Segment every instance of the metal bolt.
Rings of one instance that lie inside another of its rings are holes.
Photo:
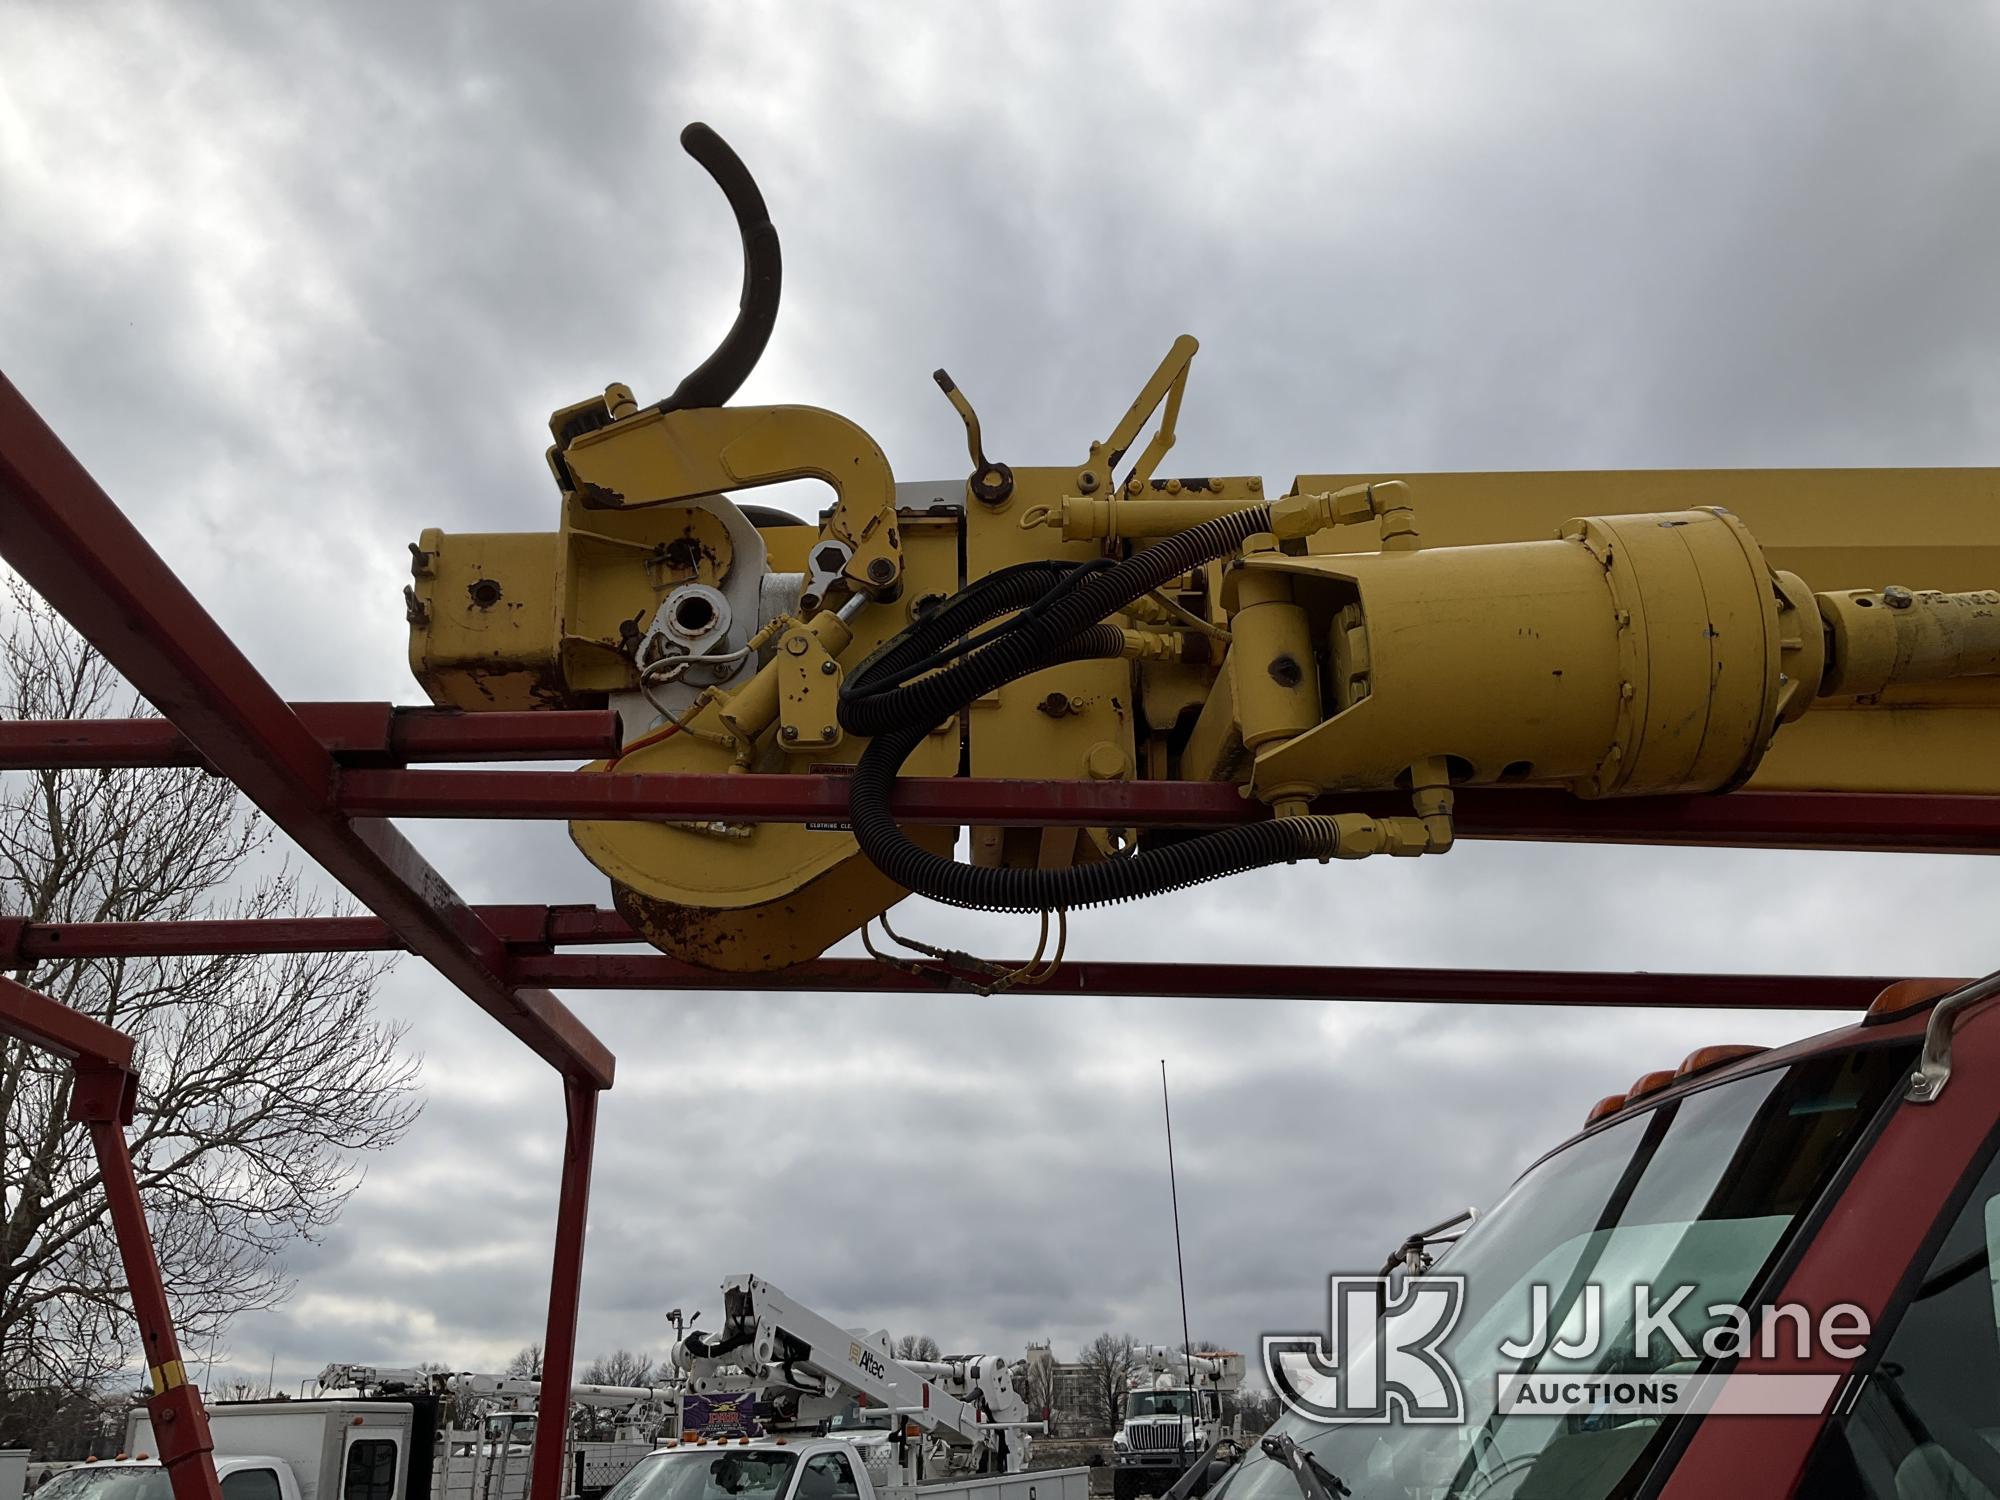
[[[1251,493],[1261,493],[1263,487],[1261,477],[1255,476],[1250,476],[1247,481],[1248,488]]]
[[[1908,610],[1914,602],[1914,596],[1908,588],[1893,585],[1883,588],[1882,593],[1883,603],[1891,609]]]
[[[792,742],[798,740],[799,732],[796,726],[786,725],[781,728],[781,739],[787,742]]]
[[[785,648],[788,653],[797,656],[805,654],[808,649],[809,641],[805,634],[794,633],[787,636],[785,640]]]
[[[1620,684],[1620,693],[1621,699],[1629,701],[1635,696],[1635,689],[1633,684],[1628,681]]]
[[[895,574],[895,565],[888,559],[879,557],[870,561],[867,570],[868,578],[876,584],[885,584],[892,580]]]
[[[820,669],[821,673],[828,676],[834,675],[838,669],[836,663],[830,659],[822,661]]]
[[[832,741],[835,735],[835,729],[833,725],[828,725],[821,728],[819,736],[820,740],[824,742],[828,742]]]
[[[1098,488],[1099,482],[1097,474],[1093,471],[1085,470],[1078,475],[1078,486],[1080,491],[1085,494],[1090,494]]]

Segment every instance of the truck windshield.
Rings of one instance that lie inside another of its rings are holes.
[[[885,1407],[864,1408],[851,1402],[833,1416],[829,1425],[830,1431],[889,1430],[892,1424],[891,1412]]]
[[[484,1432],[486,1441],[492,1444],[531,1445],[534,1438],[536,1417],[532,1414],[502,1414],[490,1414],[485,1420]]]
[[[607,1493],[606,1500],[774,1500],[784,1491],[796,1461],[796,1454],[766,1450],[720,1451],[713,1449],[685,1449],[673,1453],[655,1453],[641,1460]]]
[[[1184,1391],[1131,1392],[1127,1399],[1126,1418],[1160,1416],[1180,1416],[1191,1415],[1193,1410],[1191,1393]]]
[[[58,1500],[171,1500],[170,1482],[164,1468],[156,1465],[136,1466],[109,1467],[82,1466],[69,1469],[53,1476],[35,1492],[37,1499]]]
[[[1275,1426],[1360,1499],[1523,1500],[1547,1496],[1594,1500],[1626,1492],[1658,1451],[1670,1419],[1598,1409],[1579,1416],[1499,1411],[1498,1386],[1503,1373],[1658,1375],[1696,1372],[1712,1304],[1751,1302],[1797,1223],[1819,1199],[1893,1088],[1905,1078],[1911,1053],[1900,1046],[1819,1057],[1719,1084],[1638,1112],[1582,1138],[1538,1164],[1457,1244],[1436,1272],[1464,1277],[1463,1311],[1440,1347],[1464,1390],[1463,1422],[1323,1422],[1289,1410]],[[1291,1468],[1253,1448],[1216,1500],[1300,1500]],[[1642,1357],[1634,1334],[1635,1292],[1643,1283],[1653,1315],[1679,1287],[1693,1288],[1670,1317],[1697,1354],[1687,1361],[1664,1335],[1652,1334]],[[1583,1354],[1507,1355],[1500,1345],[1532,1339],[1534,1287],[1548,1288],[1547,1329]],[[1330,1406],[1330,1381],[1294,1368],[1298,1393]],[[1596,1340],[1587,1337],[1592,1287],[1602,1311]],[[1366,1342],[1343,1358],[1343,1373],[1369,1354]]]

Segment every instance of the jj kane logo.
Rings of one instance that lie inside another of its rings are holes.
[[[1480,1399],[1492,1385],[1493,1409],[1551,1414],[1809,1414],[1822,1412],[1842,1377],[1832,1372],[1713,1371],[1721,1361],[1850,1362],[1865,1350],[1870,1329],[1867,1314],[1854,1304],[1835,1304],[1818,1313],[1795,1303],[1753,1309],[1733,1303],[1693,1304],[1697,1287],[1661,1289],[1642,1283],[1610,1293],[1596,1283],[1563,1288],[1560,1308],[1547,1284],[1521,1286],[1526,1337],[1499,1336],[1491,1346],[1443,1348],[1468,1302],[1463,1275],[1334,1276],[1329,1279],[1329,1332],[1266,1335],[1261,1342],[1264,1377],[1289,1411],[1314,1423],[1463,1423],[1468,1405],[1460,1367],[1477,1372]]]
[[[1271,1388],[1291,1410],[1316,1422],[1365,1422],[1458,1423],[1464,1421],[1464,1393],[1457,1373],[1438,1347],[1458,1321],[1464,1305],[1465,1285],[1463,1277],[1415,1275],[1398,1278],[1330,1276],[1329,1336],[1306,1334],[1266,1335],[1262,1341],[1263,1369]]]

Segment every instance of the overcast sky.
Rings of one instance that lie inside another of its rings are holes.
[[[736,305],[736,240],[717,192],[675,145],[687,120],[713,123],[755,170],[784,241],[785,303],[767,356],[738,399],[831,406],[870,429],[903,479],[962,476],[962,429],[927,377],[946,364],[979,405],[992,451],[1018,463],[1078,461],[1180,331],[1202,339],[1172,467],[1189,473],[1732,465],[2000,463],[1998,10],[1964,3],[1091,5],[68,5],[0,4],[0,363],[287,697],[415,700],[399,596],[418,529],[552,529],[557,501],[542,460],[548,412],[619,379],[657,400],[711,347]],[[1100,1328],[1179,1338],[1157,1062],[1173,1068],[1193,1333],[1234,1344],[1324,1320],[1326,1273],[1371,1268],[1411,1228],[1497,1196],[1598,1097],[1706,1042],[1782,1040],[1823,1028],[1813,1017],[1141,1000],[909,999],[748,994],[568,996],[620,1057],[601,1127],[581,1348],[663,1347],[667,1307],[714,1309],[721,1276],[751,1269],[839,1319],[1006,1353],[1047,1338],[1065,1355]],[[1074,921],[1071,951],[1095,957],[1757,971],[1984,972],[2000,871],[1982,859],[1469,846],[1437,861],[1280,870]],[[370,1174],[336,1233],[293,1257],[299,1292],[282,1312],[243,1319],[220,1363],[293,1380],[335,1358],[485,1367],[540,1333],[562,1113],[554,1078],[446,984],[405,962],[381,996],[425,1051],[426,1117]],[[470,901],[599,901],[604,887],[557,827],[428,824],[414,835]],[[1026,928],[909,905],[899,924],[1002,954],[1025,947]]]

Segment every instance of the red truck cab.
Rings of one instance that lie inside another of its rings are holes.
[[[1435,1272],[1463,1282],[1463,1310],[1440,1346],[1463,1386],[1464,1416],[1458,1421],[1338,1420],[1291,1410],[1210,1495],[1222,1500],[1586,1500],[1804,1496],[1816,1500],[1953,1500],[2000,1495],[2000,1060],[2000,1013],[1980,987],[1916,981],[1890,987],[1861,1022],[1778,1049],[1706,1048],[1592,1108],[1584,1131],[1543,1157],[1441,1257]],[[1528,1411],[1500,1395],[1524,1370],[1554,1372],[1569,1392],[1668,1376],[1706,1389],[1698,1409],[1641,1413],[1612,1406]],[[1644,1286],[1650,1297],[1689,1287],[1678,1323],[1694,1357],[1649,1334],[1630,1294]],[[1574,1345],[1533,1353],[1529,1292],[1540,1286],[1550,1329]],[[1749,1337],[1703,1343],[1721,1308],[1741,1308]],[[1590,1296],[1602,1303],[1593,1341],[1577,1337]],[[1785,1392],[1790,1411],[1772,1409],[1770,1391]]]

